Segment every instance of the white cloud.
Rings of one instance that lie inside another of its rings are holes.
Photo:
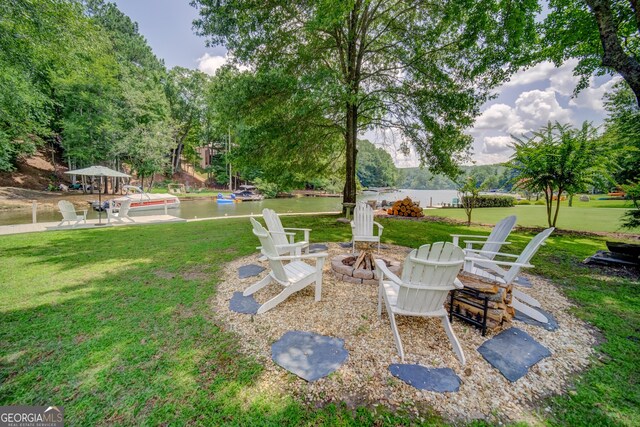
[[[549,79],[550,74],[556,69],[553,63],[545,61],[527,69],[516,72],[510,79],[509,81],[502,85],[502,87],[511,87],[530,84]]]
[[[210,75],[214,75],[217,70],[229,62],[229,57],[226,55],[211,55],[208,53],[206,53],[197,60],[198,66],[197,65],[198,70]],[[244,71],[249,70],[249,67],[244,66],[240,65],[238,68],[239,70]]]
[[[595,80],[593,77],[589,79],[589,87],[581,91],[576,98],[571,99],[569,102],[569,106],[573,107],[591,109],[600,112],[604,112],[604,100],[603,98],[606,93],[611,91],[611,89],[622,77],[617,76],[598,86],[595,86]]]
[[[549,76],[549,81],[550,83],[549,88],[562,95],[567,96],[571,96],[581,77],[573,75],[573,70],[579,61],[575,59],[569,59],[567,62],[552,71]]]
[[[217,70],[227,63],[227,56],[217,55],[211,55],[208,53],[206,53],[197,60],[198,66],[197,65],[198,70],[210,75],[214,75]]]
[[[512,138],[508,136],[488,136],[483,138],[483,147],[482,152],[486,154],[492,154],[503,153],[510,150],[510,147],[513,142]]]
[[[518,117],[521,118],[527,130],[534,130],[543,126],[549,121],[553,122],[557,121],[563,123],[571,121],[571,110],[561,107],[556,98],[556,93],[551,89],[542,90],[535,90],[524,92],[519,96],[515,103],[515,107]]]

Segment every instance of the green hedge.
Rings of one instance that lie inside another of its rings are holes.
[[[486,196],[482,195],[477,198],[475,206],[477,208],[500,207],[514,207],[515,198],[510,196]],[[467,197],[462,198],[462,203],[465,204]]]

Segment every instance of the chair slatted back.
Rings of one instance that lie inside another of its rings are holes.
[[[359,236],[373,236],[374,220],[374,213],[372,207],[365,203],[359,203],[354,210],[354,235]]]
[[[263,217],[275,245],[285,245],[289,243],[283,227],[279,217],[275,211],[267,208],[263,209]]]
[[[262,254],[266,256],[269,262],[274,278],[284,284],[288,282],[288,279],[286,275],[282,261],[273,259],[274,257],[278,257],[279,255],[277,251],[272,237],[266,229],[257,221],[253,218],[250,218],[253,228],[253,233],[259,238],[262,248],[261,250]]]
[[[410,253],[405,261],[401,280],[403,284],[398,291],[398,299],[396,305],[399,309],[415,313],[426,313],[435,311],[442,308],[449,291],[455,288],[454,281],[464,264],[464,253],[462,249],[450,243],[439,242],[432,245],[424,245]]]
[[[531,240],[524,249],[516,261],[517,263],[528,264],[532,258],[537,252],[544,242],[554,230],[554,226],[543,231],[531,239]],[[507,272],[503,278],[506,283],[509,284],[514,280],[520,271],[521,267],[517,266],[512,266]]]
[[[123,217],[127,216],[129,211],[131,207],[131,200],[125,200],[120,204],[119,208],[119,212],[118,217]]]
[[[64,219],[64,220],[77,221],[77,216],[74,205],[70,202],[65,200],[59,200],[58,205],[59,209]]]
[[[516,216],[512,215],[505,218],[496,224],[487,239],[488,242],[502,242],[506,241],[516,222]],[[481,250],[491,252],[501,252],[501,245],[493,243],[485,243]],[[487,258],[492,259],[496,256],[492,254],[484,254],[482,255]]]

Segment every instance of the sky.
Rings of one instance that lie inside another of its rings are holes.
[[[510,81],[495,89],[497,97],[483,106],[473,128],[467,132],[473,137],[472,160],[475,164],[494,164],[508,160],[513,151],[508,147],[512,141],[511,135],[520,137],[538,129],[552,120],[579,126],[586,120],[597,126],[601,125],[606,116],[602,96],[618,79],[605,76],[590,79],[590,86],[574,98],[572,93],[578,81],[572,72],[576,62],[571,60],[558,68],[546,61],[527,70],[520,71],[511,77]],[[179,66],[198,69],[211,75],[226,62],[226,48],[219,46],[207,48],[203,37],[196,36],[192,28],[192,22],[198,15],[197,10],[189,5],[189,0],[114,0],[118,8],[139,24],[139,31],[147,40],[156,55],[163,60],[168,68]],[[398,167],[418,166],[418,160],[413,152],[408,156],[402,155],[391,142],[383,142],[379,132],[368,132],[362,136],[388,149]]]

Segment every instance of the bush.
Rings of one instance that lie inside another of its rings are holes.
[[[475,207],[477,208],[500,207],[514,207],[515,198],[510,196],[487,196],[481,195],[477,197]],[[462,197],[462,204],[464,205],[468,197]]]
[[[538,205],[544,205],[546,204],[544,200],[538,200],[533,204]]]
[[[531,202],[527,200],[521,200],[516,203],[518,205],[531,205]]]

